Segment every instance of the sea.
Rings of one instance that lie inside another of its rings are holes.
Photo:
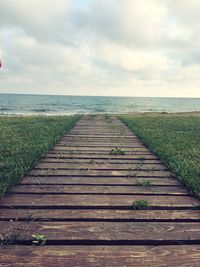
[[[106,113],[112,113],[119,114],[141,112],[189,112],[200,111],[200,98],[166,98],[144,97],[113,97],[91,96],[68,96],[46,95],[11,94],[0,94],[0,115],[42,115],[62,115],[83,114]]]

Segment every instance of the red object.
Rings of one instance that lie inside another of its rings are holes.
[[[2,61],[0,59],[0,69],[2,66]]]

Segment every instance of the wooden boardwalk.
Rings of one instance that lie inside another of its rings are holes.
[[[2,198],[0,202],[0,238],[5,245],[0,248],[0,266],[65,266],[69,267],[118,266],[168,266],[172,267],[177,266],[200,266],[200,218],[199,201],[191,196],[183,186],[166,168],[154,154],[150,152],[130,130],[115,117],[111,120],[101,116],[83,116],[74,128],[67,134],[61,140],[22,181],[20,185],[16,186],[9,195]],[[47,240],[45,246],[32,246],[33,235],[43,234]],[[132,203],[139,200],[145,200],[148,204],[148,209],[135,210],[131,207]],[[110,151],[117,146],[126,153],[123,155],[111,155]]]

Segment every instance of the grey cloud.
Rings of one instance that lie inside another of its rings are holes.
[[[95,92],[99,94],[112,94],[116,90],[122,95],[124,91],[133,93],[133,88],[140,88],[141,92],[147,92],[150,84],[152,92],[158,92],[160,84],[172,87],[174,83],[178,91],[186,82],[197,85],[200,72],[200,54],[199,50],[200,38],[200,26],[197,19],[197,9],[200,5],[198,0],[162,0],[88,0],[84,1],[76,0],[0,0],[0,55],[3,54],[4,67],[0,77],[0,91],[14,88],[18,91],[26,88],[30,92],[37,92],[41,90],[45,92],[58,90],[58,92],[69,94],[89,94]]]

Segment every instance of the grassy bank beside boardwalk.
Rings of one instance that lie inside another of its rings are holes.
[[[164,161],[167,166],[173,171],[175,175],[179,177],[196,196],[200,197],[200,116],[198,113],[174,114],[149,114],[131,115],[120,116],[120,118],[136,135],[140,137],[143,142]]]
[[[5,194],[14,184],[18,182],[20,178],[36,164],[42,156],[44,156],[47,152],[59,139],[62,135],[73,127],[79,118],[78,116],[60,116],[22,117],[6,117],[2,116],[0,119],[0,195]]]

